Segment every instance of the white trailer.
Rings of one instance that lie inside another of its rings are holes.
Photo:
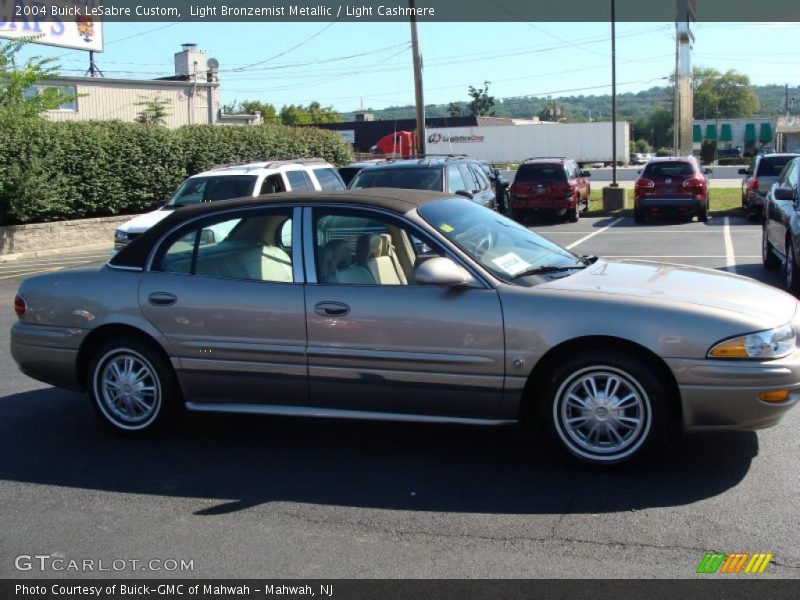
[[[550,123],[498,126],[485,126],[426,129],[427,152],[432,154],[439,153],[467,154],[471,157],[495,163],[518,163],[530,157],[563,157],[575,159],[580,163],[612,163],[612,122],[592,122],[588,123]],[[617,161],[627,165],[629,161],[629,123],[622,121],[617,121]]]

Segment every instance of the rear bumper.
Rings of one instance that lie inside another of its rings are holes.
[[[55,386],[78,390],[82,389],[82,383],[78,381],[77,370],[77,359],[79,348],[88,331],[82,329],[37,325],[17,321],[12,327],[10,345],[11,355],[23,373],[35,379]]]
[[[667,363],[676,377],[680,393],[684,429],[688,431],[717,430],[751,430],[769,427],[778,423],[785,413],[800,401],[800,352],[796,352],[791,356],[781,360],[760,362],[738,361],[668,359]],[[789,398],[783,403],[762,402],[757,396],[761,391],[790,390]]]
[[[636,203],[637,208],[646,212],[663,213],[680,213],[693,214],[705,207],[707,201],[694,198],[671,198],[645,197],[637,200]]]
[[[518,212],[533,212],[541,210],[550,211],[559,211],[574,208],[575,202],[573,198],[553,198],[544,196],[540,198],[534,197],[521,197],[512,196],[509,203],[511,210]]]

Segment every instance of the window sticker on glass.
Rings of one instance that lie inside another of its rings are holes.
[[[446,233],[451,233],[454,231],[454,227],[448,224],[444,223],[440,225],[440,229]]]
[[[511,252],[491,260],[492,262],[505,272],[512,276],[516,275],[530,268],[532,265],[524,260],[515,253]]]

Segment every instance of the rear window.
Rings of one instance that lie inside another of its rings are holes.
[[[358,174],[362,167],[343,167],[338,170],[341,177],[345,185],[349,185],[353,178]]]
[[[687,162],[675,161],[677,162],[661,162],[651,163],[646,166],[643,172],[643,176],[648,177],[687,177],[693,175],[695,172],[694,166]]]
[[[380,187],[442,191],[443,189],[442,170],[431,168],[372,169],[368,168],[360,172],[353,181],[351,185],[352,189]]]
[[[515,178],[515,182],[561,182],[566,181],[565,168],[560,164],[524,164],[519,167]]]
[[[341,190],[345,189],[344,183],[338,174],[332,168],[323,168],[321,169],[314,169],[314,173],[319,183],[322,190],[329,191]]]
[[[190,178],[181,185],[165,206],[171,208],[213,201],[252,196],[257,178],[256,176],[249,176],[231,175],[229,176],[215,176]]]
[[[773,176],[778,177],[786,164],[795,158],[794,156],[779,156],[777,157],[764,157],[759,161],[757,175],[760,176]]]

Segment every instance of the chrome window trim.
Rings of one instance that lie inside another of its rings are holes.
[[[143,272],[145,268],[139,267],[135,267],[123,265],[117,265],[111,264],[109,260],[104,266],[112,269],[124,271],[128,271]]]

